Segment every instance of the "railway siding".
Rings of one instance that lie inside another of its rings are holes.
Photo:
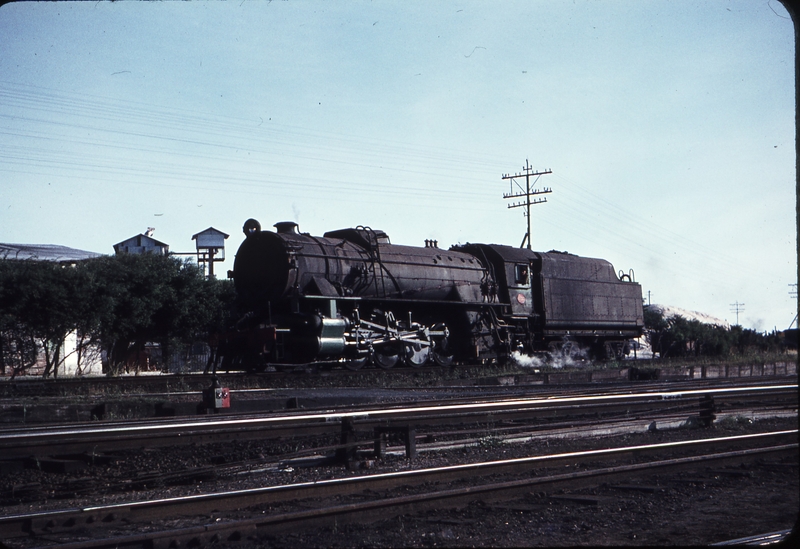
[[[0,382],[0,424],[28,424],[59,421],[64,422],[196,415],[205,413],[202,403],[202,390],[210,385],[210,377],[198,374],[177,376],[165,375],[117,378],[93,378],[50,380],[11,380]],[[797,364],[791,360],[761,364],[738,364],[671,366],[657,368],[633,366],[605,369],[518,373],[460,379],[437,375],[437,371],[391,372],[392,377],[402,380],[408,374],[408,387],[421,382],[427,387],[514,387],[589,384],[617,384],[641,381],[680,381],[722,379],[752,379],[797,376]],[[370,398],[350,395],[347,402],[335,397],[317,396],[310,398],[307,390],[304,394],[277,391],[288,383],[294,382],[307,387],[311,382],[321,386],[345,385],[355,388],[354,379],[369,384],[372,377],[359,374],[358,378],[342,371],[342,378],[327,371],[323,376],[315,373],[304,376],[295,373],[253,377],[219,375],[223,385],[231,389],[232,408],[228,411],[238,413],[253,413],[294,408],[366,403]],[[267,391],[273,385],[273,394],[264,399],[244,391],[254,385]],[[372,387],[381,385],[373,381]]]
[[[720,464],[734,465],[760,459],[762,455],[797,455],[797,430],[682,442],[575,452],[353,477],[243,490],[192,495],[187,497],[168,498],[18,515],[0,519],[0,531],[9,536],[32,534],[51,539],[55,533],[104,524],[133,523],[180,514],[219,515],[222,511],[269,505],[270,514],[254,519],[245,519],[237,526],[254,525],[260,530],[278,532],[313,526],[347,518],[362,523],[410,512],[418,513],[427,508],[444,509],[477,500],[485,502],[547,490],[552,500],[588,502],[597,505],[612,498],[568,493],[562,497],[552,493],[554,488],[562,490],[582,490],[608,482],[629,482],[638,475],[667,470],[694,471],[714,463],[714,470],[691,480],[696,484],[708,483],[719,476]],[[165,532],[169,541],[194,539],[201,530],[191,527]],[[98,547],[125,545],[125,537],[109,540],[110,546],[99,542]],[[684,453],[688,448],[696,448],[712,454]],[[210,529],[226,529],[237,525],[222,523]],[[355,502],[337,498],[356,495]],[[408,486],[421,487],[408,493]],[[723,445],[738,449],[725,451]],[[152,538],[166,541],[156,533]],[[400,495],[391,491],[400,488]]]

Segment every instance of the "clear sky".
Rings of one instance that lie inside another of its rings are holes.
[[[17,2],[0,6],[0,242],[59,245],[112,254],[113,245],[155,226],[154,236],[177,252],[194,250],[191,236],[211,226],[228,234],[225,263],[214,268],[224,276],[241,241],[243,221],[254,216],[266,229],[279,221],[297,221],[310,234],[359,225],[385,230],[395,244],[488,242],[520,246],[527,225],[521,208],[508,209],[506,173],[519,172],[527,161],[538,170],[552,169],[536,185],[553,189],[546,202],[532,207],[533,250],[557,250],[610,260],[617,270],[632,271],[651,302],[700,311],[735,323],[734,303],[740,303],[739,324],[762,331],[789,327],[797,304],[790,293],[797,277],[794,27],[788,11],[776,0],[371,1],[238,1],[224,2]]]

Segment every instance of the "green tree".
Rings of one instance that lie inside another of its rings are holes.
[[[79,371],[85,354],[91,349],[102,348],[106,356],[104,370],[112,375],[129,366],[138,366],[147,342],[159,343],[166,364],[174,347],[205,339],[223,327],[234,294],[231,282],[206,279],[196,265],[173,258],[150,254],[124,255],[93,258],[72,267],[49,262],[0,260],[0,363],[4,371],[9,366],[14,376],[36,364],[40,350],[45,358],[45,375],[56,375],[65,358],[62,351],[66,335],[75,332],[77,341],[76,351]]]
[[[74,267],[53,262],[2,260],[0,264],[0,313],[2,328],[5,335],[3,347],[11,350],[12,361],[16,362],[14,373],[19,373],[36,363],[36,356],[40,350],[45,358],[44,376],[57,375],[59,367],[64,361],[63,351],[65,339],[76,327],[76,311],[80,298],[76,290],[79,275]]]
[[[173,272],[161,306],[156,312],[153,319],[155,333],[161,346],[163,359],[166,363],[173,354],[175,347],[187,348],[191,344],[198,341],[208,341],[210,334],[218,330],[224,323],[231,298],[230,291],[232,284],[226,281],[218,281],[214,279],[207,279],[197,265],[184,262],[177,272]]]
[[[660,356],[664,357],[664,347],[666,342],[664,336],[669,327],[668,323],[659,309],[646,305],[643,308],[645,328],[645,337],[654,353],[657,352]]]
[[[658,352],[661,357],[676,356],[727,356],[733,354],[745,355],[751,353],[777,352],[784,348],[778,333],[764,334],[737,326],[729,328],[702,323],[693,319],[689,320],[679,316],[664,318],[660,310],[645,305],[644,312],[646,336],[654,352]]]
[[[18,261],[0,260],[0,360],[3,374],[10,368],[12,377],[24,373],[27,369],[36,364],[38,355],[38,347],[29,327],[23,322],[23,301],[17,288],[23,279]]]
[[[154,316],[165,300],[169,291],[168,283],[173,272],[179,268],[179,260],[153,254],[122,254],[98,258],[86,263],[94,287],[93,306],[97,314],[94,339],[102,346],[106,354],[105,372],[112,375],[131,365],[135,365],[147,342],[155,340]]]
[[[184,345],[205,337],[212,328],[223,323],[227,304],[222,301],[230,284],[206,279],[197,265],[174,258],[148,254],[123,254],[90,260],[87,264],[96,283],[93,306],[98,315],[95,339],[106,349],[107,360],[106,373],[114,374],[137,361],[148,342],[157,342],[161,347],[163,363],[167,364],[176,344]]]

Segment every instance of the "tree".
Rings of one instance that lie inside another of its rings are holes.
[[[175,343],[186,344],[200,338],[205,338],[212,326],[223,323],[224,311],[228,306],[221,300],[227,283],[206,279],[197,265],[174,258],[148,254],[123,254],[90,260],[87,265],[98,282],[93,306],[99,313],[97,341],[107,350],[107,373],[114,374],[126,367],[137,365],[148,341],[160,343],[163,363],[168,363]]]
[[[17,363],[14,367],[14,375],[35,364],[39,349],[43,352],[45,359],[44,376],[56,375],[65,358],[62,354],[66,337],[76,328],[75,310],[81,298],[75,290],[79,276],[74,267],[51,262],[33,261],[0,260],[0,313],[3,332],[4,347],[11,351],[10,357]]]
[[[20,274],[19,262],[2,259],[0,263],[0,362],[3,374],[10,367],[12,377],[23,373],[37,362],[38,348],[29,328],[22,320],[24,310],[17,287],[23,278]]]
[[[742,355],[758,352],[758,353],[779,351],[782,347],[778,334],[761,334],[755,331],[736,326],[730,328],[702,323],[693,319],[686,319],[677,315],[665,319],[660,310],[645,305],[644,313],[646,336],[654,352],[658,352],[661,357],[674,356],[727,356],[735,353]]]
[[[197,265],[174,258],[149,254],[123,255],[94,258],[70,267],[50,262],[0,260],[0,363],[3,373],[9,366],[15,376],[35,364],[41,351],[45,358],[45,376],[56,375],[65,358],[62,351],[67,334],[76,333],[78,369],[85,354],[92,349],[102,348],[105,355],[104,370],[113,375],[123,368],[140,367],[146,344],[152,341],[161,345],[163,361],[168,361],[173,348],[204,339],[224,326],[234,292],[231,282],[206,279]]]

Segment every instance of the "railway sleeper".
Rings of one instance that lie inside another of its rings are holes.
[[[612,501],[616,501],[616,499],[611,497],[604,496],[569,494],[553,494],[548,496],[548,499],[555,501],[563,502],[578,503],[586,505],[597,505]]]
[[[257,535],[257,525],[238,522],[228,527],[218,526],[211,530],[202,526],[191,529],[187,532],[179,530],[164,532],[153,536],[148,545],[154,549],[172,549],[178,547],[199,547],[226,546],[231,543],[243,542],[248,539],[255,539]]]
[[[59,517],[58,514],[28,520],[23,527],[23,531],[32,535],[37,535],[71,531],[75,529],[99,524],[110,525],[121,521],[129,522],[130,512],[130,508],[126,507],[120,507],[111,512],[106,510],[97,512],[87,512],[77,516],[73,513],[66,513],[65,516]]]

